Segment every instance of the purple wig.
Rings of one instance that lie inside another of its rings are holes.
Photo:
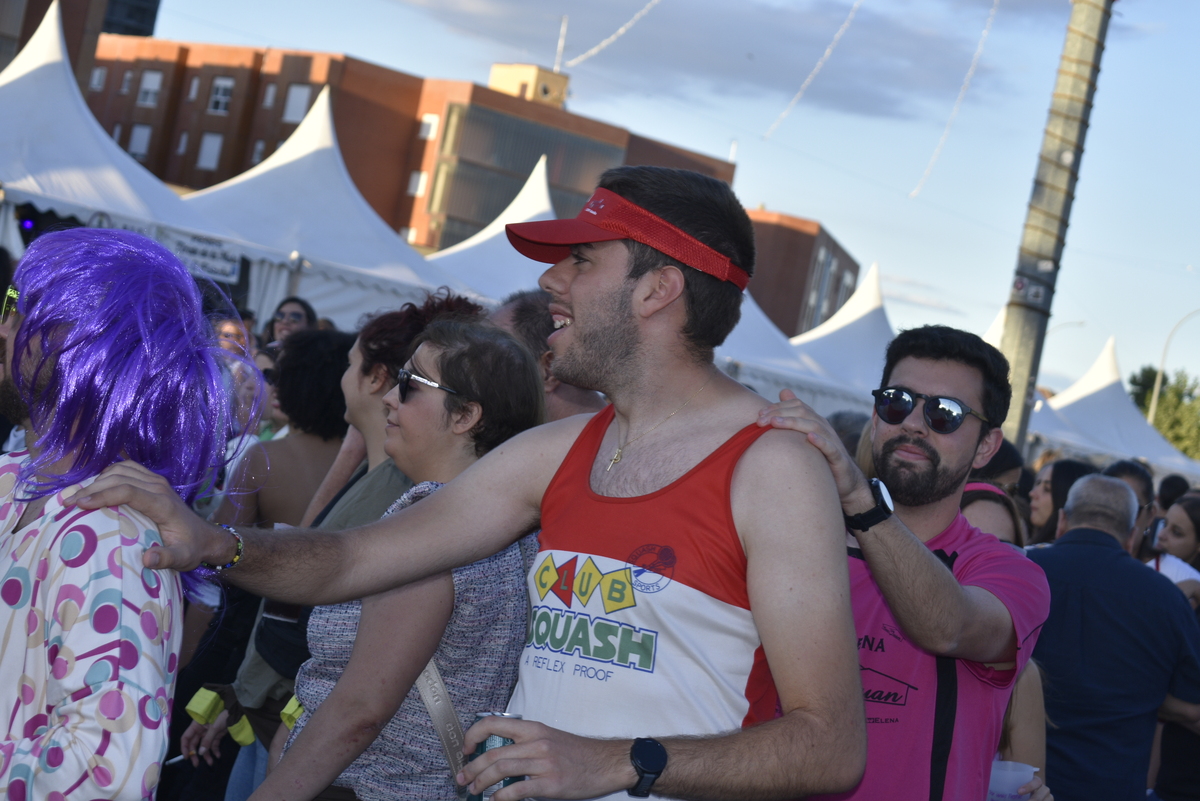
[[[135,460],[165,478],[189,504],[224,462],[226,442],[235,432],[233,387],[225,369],[231,354],[221,350],[202,308],[201,292],[183,264],[164,247],[141,235],[125,231],[78,228],[46,234],[34,241],[15,270],[14,282],[20,293],[18,309],[23,318],[15,338],[12,378],[28,410],[41,452],[23,468],[19,478],[32,498],[45,496],[100,473],[105,467],[124,459]],[[71,465],[65,471],[53,466],[59,462]]]

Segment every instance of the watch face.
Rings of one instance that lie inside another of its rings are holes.
[[[878,479],[873,479],[874,486],[877,488],[877,495],[882,503],[889,512],[894,512],[894,505],[890,493],[885,485]]]
[[[646,773],[653,774],[659,774],[665,769],[667,761],[667,753],[664,747],[656,740],[645,738],[638,738],[634,743],[631,749],[631,760],[635,767]]]

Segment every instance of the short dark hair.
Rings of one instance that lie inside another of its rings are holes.
[[[318,321],[318,316],[313,306],[306,300],[297,296],[289,296],[280,301],[275,310],[275,314],[279,312],[283,306],[289,303],[294,303],[301,306],[306,316],[307,324],[308,328],[316,328]]]
[[[510,307],[512,334],[538,358],[549,349],[548,337],[554,332],[554,322],[548,307],[552,298],[549,292],[541,289],[515,291],[502,301],[499,308]]]
[[[358,334],[359,349],[362,355],[361,373],[368,376],[376,365],[383,365],[394,384],[399,371],[409,359],[414,349],[413,341],[429,323],[442,317],[460,317],[464,319],[477,319],[485,312],[482,306],[464,297],[454,294],[446,286],[429,294],[422,304],[406,303],[400,309],[366,317]]]
[[[527,348],[502,329],[481,323],[441,318],[430,323],[414,342],[414,349],[425,342],[441,349],[437,362],[441,383],[456,391],[445,395],[444,403],[447,414],[460,413],[471,401],[480,405],[481,417],[470,433],[477,456],[482,456],[516,434],[542,423],[544,418],[544,394],[541,375],[536,360]]]
[[[880,388],[888,386],[893,369],[902,360],[910,357],[931,360],[955,361],[972,367],[980,372],[983,380],[982,413],[988,421],[981,430],[1000,427],[1006,419],[1012,396],[1007,359],[994,347],[972,333],[941,325],[930,325],[901,331],[888,346]]]
[[[1165,509],[1174,504],[1176,500],[1190,490],[1190,484],[1184,476],[1177,474],[1169,474],[1162,479],[1159,486],[1157,497],[1160,506]]]
[[[729,186],[720,180],[691,171],[647,166],[623,166],[608,170],[601,176],[599,187],[609,190],[663,219],[714,250],[730,258],[733,263],[753,277],[755,258],[754,232],[751,221]],[[699,362],[711,361],[714,349],[723,343],[739,320],[742,292],[735,285],[688,266],[647,245],[624,239],[629,251],[628,279],[635,280],[650,271],[666,265],[680,267],[685,277],[685,306],[687,313],[683,334],[688,349]]]
[[[356,336],[347,333],[309,329],[295,332],[284,341],[282,351],[276,363],[276,392],[281,411],[289,417],[289,424],[301,431],[317,435],[326,441],[346,434],[345,402],[341,387],[341,378],[348,366],[348,355]]]
[[[1132,479],[1140,488],[1135,491],[1138,497],[1139,506],[1149,503],[1155,499],[1152,476],[1147,469],[1137,462],[1130,460],[1119,460],[1107,466],[1102,472],[1104,476],[1123,479]]]

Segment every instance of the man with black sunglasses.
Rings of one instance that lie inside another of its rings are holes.
[[[872,450],[877,478],[867,482],[824,419],[796,399],[762,410],[761,421],[806,432],[833,468],[846,518],[848,559],[868,726],[868,763],[864,778],[850,799],[961,799],[985,797],[1007,703],[1017,676],[1029,658],[1049,608],[1049,590],[1043,571],[1021,553],[972,527],[958,510],[970,470],[986,465],[1003,442],[1001,428],[1011,397],[1007,361],[997,350],[972,334],[939,325],[902,331],[888,347],[880,389],[874,391]],[[1037,777],[1028,788],[1040,799],[1049,793]]]

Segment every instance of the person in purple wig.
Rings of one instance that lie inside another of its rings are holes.
[[[0,413],[25,426],[28,449],[0,456],[0,605],[0,705],[7,727],[0,742],[0,796],[38,799],[153,798],[165,752],[181,634],[182,584],[198,585],[196,578],[141,567],[142,551],[162,543],[154,523],[125,506],[84,511],[62,500],[116,461],[134,458],[165,478],[190,503],[222,461],[232,426],[232,385],[221,368],[226,359],[202,310],[201,294],[184,265],[162,246],[136,233],[81,228],[47,234],[32,243],[18,266],[0,312],[4,356],[0,380]]]

